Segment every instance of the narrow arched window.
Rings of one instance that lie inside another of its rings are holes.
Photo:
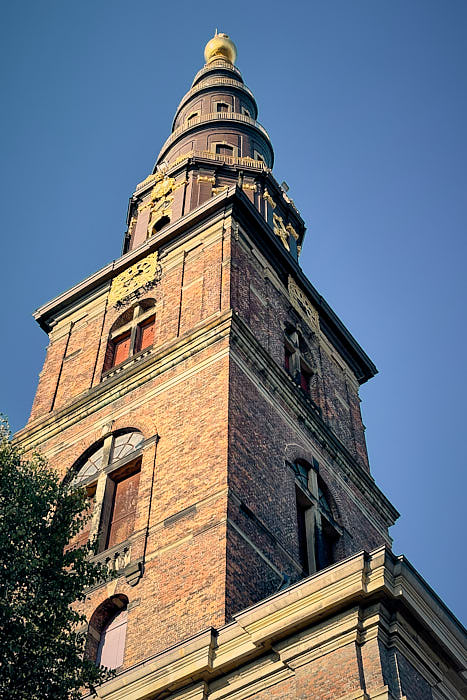
[[[97,665],[113,670],[122,666],[124,659],[126,637],[128,621],[128,598],[123,595],[115,595],[103,602],[94,612],[89,623],[85,655]]]
[[[133,533],[135,527],[141,466],[141,456],[143,437],[139,430],[123,429],[98,442],[83,455],[72,471],[75,475],[72,484],[76,486],[85,487],[92,500],[91,519],[86,524],[86,528],[79,536],[79,544],[83,543],[91,536],[98,536],[98,550],[102,551],[116,546],[127,541]],[[76,546],[75,539],[69,545]]]
[[[125,645],[128,617],[127,608],[118,611],[101,632],[97,653],[96,664],[111,669],[115,669],[119,667],[123,664]]]
[[[304,575],[308,575],[327,567],[333,563],[335,544],[340,534],[340,529],[333,516],[326,487],[318,473],[318,463],[313,459],[313,466],[299,459],[292,466],[295,476],[296,513],[297,523],[298,554]]]
[[[103,368],[104,373],[123,363],[131,357],[153,345],[155,333],[155,322],[154,301],[149,298],[138,303],[119,317],[110,330]]]

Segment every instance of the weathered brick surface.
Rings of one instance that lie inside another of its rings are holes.
[[[268,276],[256,257],[247,254],[236,224],[227,219],[159,253],[163,271],[160,285],[141,298],[154,299],[156,314],[156,341],[148,356],[164,358],[178,346],[182,351],[172,363],[163,366],[161,373],[127,391],[120,391],[112,377],[102,377],[108,334],[122,313],[106,302],[105,295],[55,327],[29,425],[32,431],[51,415],[59,416],[96,391],[114,391],[112,401],[91,413],[84,413],[58,435],[42,441],[41,448],[54,468],[64,477],[82,453],[102,439],[103,430],[139,429],[146,440],[158,434],[158,443],[152,442],[143,450],[134,535],[131,539],[131,560],[144,560],[144,575],[134,589],[123,577],[91,593],[85,609],[88,616],[113,593],[127,596],[130,605],[125,666],[131,665],[209,626],[221,626],[237,611],[275,592],[283,583],[300,579],[294,477],[286,461],[319,459],[321,477],[328,486],[334,517],[343,531],[333,553],[337,561],[363,548],[372,549],[383,542],[383,529],[377,530],[362,510],[363,495],[354,483],[344,479],[331,455],[304,428],[291,407],[273,393],[250,354],[245,355],[235,341],[235,325],[189,352],[185,350],[195,331],[203,332],[221,314],[230,310],[250,328],[256,339],[280,368],[283,362],[285,323],[297,322],[309,345],[310,362],[314,363],[313,398],[320,406],[325,422],[334,410],[337,421],[347,422],[340,437],[352,453],[358,457],[349,409],[344,410],[341,400],[358,401],[343,380],[316,336],[291,307],[288,298]],[[144,358],[130,362],[115,376],[122,383]],[[283,379],[298,397],[300,390],[284,372]],[[342,399],[333,403],[333,391]],[[380,521],[367,503],[367,511]]]

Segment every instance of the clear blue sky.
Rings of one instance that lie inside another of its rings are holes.
[[[35,308],[120,255],[128,199],[137,183],[149,173],[160,147],[168,134],[175,108],[203,61],[202,49],[216,27],[230,34],[238,46],[238,65],[259,103],[260,119],[270,133],[276,152],[275,176],[285,181],[309,228],[301,266],[378,366],[380,373],[361,390],[373,476],[403,515],[393,530],[395,553],[404,553],[459,617],[466,620],[465,569],[466,454],[464,405],[467,394],[465,363],[467,126],[467,3],[463,0],[341,0],[219,3],[214,1],[165,3],[154,0],[27,0],[20,3],[3,2],[0,50],[2,55],[1,168],[3,342],[0,347],[0,406],[16,430],[26,422],[44,356],[46,337],[30,316]]]

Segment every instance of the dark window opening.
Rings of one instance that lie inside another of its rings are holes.
[[[308,395],[310,392],[310,386],[311,374],[302,367],[301,366],[300,375],[300,385],[303,391],[305,391]]]
[[[165,226],[169,223],[170,223],[170,219],[167,215],[163,215],[154,225],[152,229],[153,231],[154,232],[158,232]]]
[[[217,102],[216,109],[217,113],[225,113],[229,111],[229,105],[226,103],[219,102],[218,104]]]
[[[299,552],[299,561],[305,576],[309,575],[309,560],[307,524],[307,518],[312,513],[308,514],[309,506],[303,498],[297,488],[296,497],[297,519],[297,528]]]
[[[232,156],[234,151],[233,147],[225,144],[217,144],[216,147],[216,154],[230,156]]]

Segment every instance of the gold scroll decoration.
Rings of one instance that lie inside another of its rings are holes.
[[[150,209],[150,214],[147,231],[147,237],[152,236],[155,232],[155,227],[162,217],[166,217],[171,218],[171,208],[174,198],[171,194],[174,188],[175,180],[166,176],[157,182],[151,191],[148,205]]]
[[[301,316],[313,330],[319,329],[319,315],[318,313],[306,295],[296,283],[290,275],[288,278],[288,289],[291,302],[295,309],[299,312]]]
[[[284,246],[288,250],[290,250],[289,242],[288,241],[289,237],[289,233],[285,227],[283,219],[278,214],[273,213],[273,228],[275,235],[280,238]]]
[[[114,305],[145,285],[154,281],[158,278],[159,274],[158,252],[157,251],[148,255],[143,259],[125,270],[113,279],[108,299],[109,305]]]

